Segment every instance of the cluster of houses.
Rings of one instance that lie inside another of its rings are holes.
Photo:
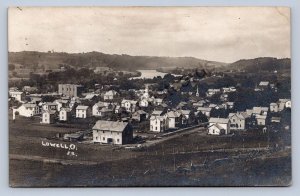
[[[230,113],[227,118],[221,118],[210,115],[213,109],[217,109],[234,110],[234,102],[228,102],[228,94],[236,91],[236,87],[226,87],[218,89],[207,89],[206,98],[200,98],[198,86],[195,92],[191,92],[194,98],[190,99],[189,103],[181,101],[176,107],[171,108],[161,95],[165,95],[166,91],[152,92],[150,94],[148,85],[145,85],[145,89],[138,90],[134,89],[128,90],[134,92],[138,99],[126,99],[121,93],[114,90],[108,90],[101,94],[94,92],[85,94],[83,85],[67,84],[58,84],[58,93],[52,93],[58,98],[52,102],[43,102],[41,94],[28,94],[29,87],[22,91],[15,88],[11,88],[8,95],[22,105],[13,108],[13,120],[18,115],[26,117],[41,116],[41,124],[50,124],[58,122],[68,122],[73,119],[86,119],[94,116],[98,120],[92,128],[93,132],[93,141],[97,143],[104,143],[123,144],[130,143],[133,138],[133,132],[132,121],[139,123],[147,121],[148,131],[156,133],[170,131],[194,125],[199,124],[199,115],[205,116],[208,122],[207,133],[213,135],[228,134],[233,131],[246,130],[252,126],[266,126],[269,121],[276,123],[280,123],[280,118],[274,116],[270,118],[270,114],[279,112],[287,108],[291,108],[291,99],[280,99],[275,103],[270,103],[270,107],[254,107],[245,111]],[[208,98],[216,94],[220,94],[221,104],[215,104],[210,102]],[[260,82],[260,90],[268,88],[270,83]],[[125,113],[118,119],[112,120],[112,116]],[[98,100],[92,105],[83,103],[92,103],[92,100]],[[25,102],[26,93],[30,100]]]

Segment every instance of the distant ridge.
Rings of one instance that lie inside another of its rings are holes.
[[[26,51],[21,52],[8,52],[9,60],[8,60],[10,64],[18,64],[23,65],[29,68],[34,65],[39,67],[40,66],[44,66],[48,69],[57,69],[61,65],[68,65],[77,68],[85,67],[89,68],[102,67],[109,67],[114,69],[123,70],[128,70],[132,71],[140,69],[146,69],[171,68],[179,67],[190,68],[213,68],[222,66],[226,65],[226,63],[211,61],[204,60],[192,57],[166,57],[144,56],[137,56],[110,54],[106,54],[99,52],[77,53],[44,52]]]
[[[271,71],[278,70],[291,69],[291,59],[289,58],[285,58],[279,59],[271,57],[259,57],[261,58],[249,59],[243,59],[227,65],[226,68],[227,69],[238,70],[243,70],[252,72],[261,71]]]

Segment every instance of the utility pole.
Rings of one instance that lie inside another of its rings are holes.
[[[175,150],[173,146],[173,168],[175,173],[176,169],[176,165],[175,154]]]

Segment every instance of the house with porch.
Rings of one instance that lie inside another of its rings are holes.
[[[166,119],[165,116],[158,116],[152,115],[150,118],[150,131],[155,132],[165,132],[167,129]]]
[[[230,121],[230,130],[245,130],[246,128],[246,122],[248,117],[249,119],[249,115],[245,112],[239,112],[235,113],[229,113],[228,118]]]
[[[39,106],[35,104],[31,103],[25,103],[23,104],[19,107],[16,109],[14,107],[13,112],[13,119],[15,119],[15,116],[17,112],[20,116],[29,117],[30,117],[40,114]]]
[[[209,121],[208,130],[208,134],[211,135],[216,135],[229,134],[230,132],[230,120],[227,118],[210,118]]]

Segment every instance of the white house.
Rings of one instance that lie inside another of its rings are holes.
[[[76,107],[76,118],[86,118],[90,116],[90,111],[89,106],[79,105]]]
[[[210,97],[216,94],[221,92],[221,89],[208,89],[208,91],[206,93],[207,96]]]
[[[127,144],[131,142],[133,138],[133,131],[132,126],[130,126],[127,122],[111,121],[98,120],[92,129],[93,131],[93,142],[97,143],[110,144],[119,144],[117,145]]]
[[[19,108],[15,109],[13,109],[13,118],[16,113],[17,112],[18,112],[20,116],[29,117],[37,115],[40,113],[39,110],[39,106],[35,104],[29,103],[26,103],[22,104]]]
[[[182,114],[176,111],[170,111],[165,114],[165,116],[168,130],[169,129],[175,129],[181,127],[182,123]]]
[[[255,115],[255,117],[257,121],[257,125],[262,125],[262,126],[266,125],[266,121],[267,117],[266,115]]]
[[[256,115],[264,115],[266,116],[269,110],[269,107],[253,107],[253,109],[247,109],[246,111],[248,115],[252,115],[253,113],[254,117]]]
[[[166,124],[166,120],[164,116],[151,116],[150,119],[150,131],[155,132],[164,132],[167,128]]]
[[[108,91],[104,94],[104,100],[110,100],[115,99],[118,95],[118,93],[116,91],[112,90]]]
[[[105,106],[104,102],[99,101],[99,102],[93,105],[92,110],[92,115],[95,116],[101,116],[100,110],[104,107],[105,107]]]
[[[279,99],[278,103],[279,107],[278,110],[281,111],[286,108],[291,108],[291,100],[289,99]]]
[[[278,108],[279,110],[278,105],[277,103],[276,103],[270,103],[270,111],[273,112],[278,112]]]
[[[57,111],[49,110],[47,111],[43,111],[42,116],[42,122],[40,123],[45,124],[51,124],[55,122],[55,119],[57,115]]]
[[[227,118],[211,118],[209,119],[208,134],[210,135],[214,135],[229,134],[230,132],[230,120]]]
[[[239,112],[235,113],[229,113],[228,117],[230,121],[230,129],[233,130],[245,130],[246,128],[246,119],[249,117],[247,113],[245,112]]]
[[[148,107],[149,106],[149,102],[148,99],[143,99],[139,101],[139,106],[142,107]]]
[[[126,108],[124,109],[128,112],[134,112],[136,111],[136,107],[137,101],[131,100],[129,100],[123,99],[121,103],[121,107]]]
[[[265,90],[270,87],[270,83],[267,81],[261,81],[258,86],[258,89],[263,90]]]
[[[58,107],[57,103],[47,102],[46,103],[42,103],[42,110],[44,111],[51,110],[55,111],[53,110],[59,111],[58,108]]]
[[[59,112],[59,120],[62,121],[66,121],[70,120],[72,114],[72,110],[69,108],[61,108],[61,110]]]
[[[9,91],[9,96],[20,102],[22,102],[24,100],[25,94],[23,92],[17,91]]]

